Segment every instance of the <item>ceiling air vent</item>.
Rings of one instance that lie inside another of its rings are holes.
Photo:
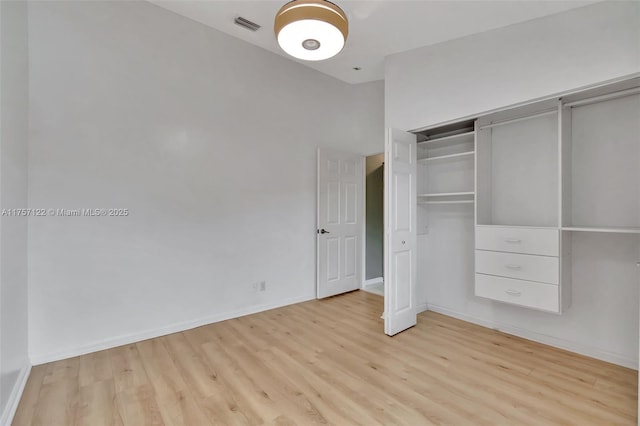
[[[235,24],[239,26],[254,32],[258,30],[261,26],[257,24],[242,17],[236,17],[234,20]]]

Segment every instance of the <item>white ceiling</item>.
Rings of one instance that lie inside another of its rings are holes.
[[[326,61],[314,62],[296,61],[349,83],[358,83],[382,79],[384,72],[384,57],[391,54],[441,42],[557,13],[589,4],[596,1],[572,0],[532,1],[528,0],[494,1],[476,0],[466,1],[458,0],[438,1],[416,0],[411,1],[401,0],[334,0],[348,14],[350,30],[346,46],[340,54]],[[273,31],[273,20],[278,9],[289,0],[237,0],[233,1],[211,0],[150,0],[152,3],[293,60],[278,48]],[[241,16],[261,25],[261,29],[254,33],[235,25],[233,21],[236,16]],[[361,67],[361,71],[355,71],[352,67]]]

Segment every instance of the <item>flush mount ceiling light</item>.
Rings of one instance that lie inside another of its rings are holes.
[[[344,11],[331,2],[322,0],[294,0],[284,5],[275,16],[274,30],[279,46],[288,54],[301,60],[318,61],[333,57],[343,49],[348,33],[348,21]]]

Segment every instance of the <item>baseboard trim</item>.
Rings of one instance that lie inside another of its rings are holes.
[[[422,310],[428,310],[452,317],[484,327],[493,329],[529,340],[555,347],[586,356],[629,368],[638,370],[638,359],[633,358],[596,348],[590,347],[568,340],[533,332],[529,330],[514,326],[484,319],[455,311],[440,306],[429,304],[425,304],[418,307],[418,311],[421,312],[420,308],[425,308]]]
[[[30,354],[30,360],[33,365],[38,365],[108,349],[170,334],[184,331],[206,325],[212,324],[218,322],[249,315],[315,299],[315,295],[287,299],[272,303],[254,306],[244,309],[210,316],[194,320],[177,323],[168,326],[150,330],[139,333],[134,333],[102,340],[63,351],[53,353],[37,354]]]
[[[371,286],[384,283],[383,282],[383,277],[378,277],[376,278],[365,280],[362,282],[361,289],[364,289]]]
[[[7,426],[11,425],[19,404],[31,371],[31,365],[27,363],[21,370],[17,380],[13,387],[5,408],[0,417],[0,425]]]

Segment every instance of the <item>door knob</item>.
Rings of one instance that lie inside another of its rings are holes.
[[[327,231],[323,228],[324,229],[322,229],[318,232],[321,234],[327,234],[331,232]]]

